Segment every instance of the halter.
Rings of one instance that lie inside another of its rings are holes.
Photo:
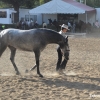
[[[65,60],[69,60],[64,56],[64,53],[62,53],[62,57],[63,56]],[[69,52],[71,50],[65,50]]]

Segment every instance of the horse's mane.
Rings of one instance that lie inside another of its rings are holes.
[[[56,31],[51,29],[45,28],[39,28],[37,29],[47,30],[60,34]]]

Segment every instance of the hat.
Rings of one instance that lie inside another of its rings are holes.
[[[68,26],[64,24],[63,25],[62,23],[61,28],[66,28],[64,29],[71,30],[67,28],[69,27]]]

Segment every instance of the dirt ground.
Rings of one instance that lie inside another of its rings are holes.
[[[97,34],[96,37],[93,34],[90,38],[88,34],[86,37],[84,36],[69,37],[70,54],[70,58],[66,67],[65,74],[66,75],[59,75],[56,71],[57,54],[56,50],[57,46],[56,44],[48,45],[45,49],[41,54],[40,61],[40,70],[44,77],[45,78],[42,78],[38,77],[36,73],[36,69],[30,72],[30,68],[35,65],[35,61],[34,54],[33,52],[26,52],[20,51],[18,50],[16,54],[15,61],[21,74],[20,76],[15,75],[15,71],[9,59],[10,55],[10,50],[7,48],[0,59],[0,100],[100,100],[100,39]],[[28,72],[25,71],[28,70]]]

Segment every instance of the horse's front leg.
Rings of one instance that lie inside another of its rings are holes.
[[[66,65],[68,61],[69,60],[64,59],[61,64],[60,69],[65,69]]]
[[[40,77],[44,77],[43,76],[40,72],[39,67],[39,61],[40,55],[40,51],[36,50],[38,51],[35,51],[35,55],[36,63],[35,67],[37,67],[37,73]]]
[[[64,58],[64,59],[61,64],[60,69],[65,69],[67,63],[69,59],[69,51],[65,53]]]
[[[62,55],[60,47],[58,47],[57,50],[58,55],[58,59],[57,63],[56,70],[59,70],[62,60]]]
[[[36,65],[30,69],[30,71],[34,70],[37,66]]]
[[[10,50],[11,50],[11,54],[10,59],[13,65],[16,72],[16,75],[19,75],[20,73],[14,61],[15,54],[16,52],[16,48],[9,46]]]

